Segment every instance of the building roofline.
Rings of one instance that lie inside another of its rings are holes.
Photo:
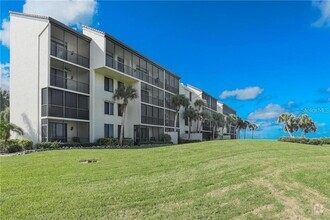
[[[228,105],[224,103],[222,104],[231,110],[235,112],[236,115],[237,113],[237,111]]]
[[[176,74],[175,74],[171,71],[154,61],[147,57],[131,47],[126,44],[113,36],[107,33],[108,32],[101,31],[97,29],[84,25],[83,26],[83,27],[92,31],[94,31],[100,34],[103,34],[105,37],[110,39],[118,43],[122,46],[128,49],[132,52],[142,57],[149,62],[153,63],[154,64],[160,68],[164,69],[165,71],[179,79],[181,79],[181,77]]]
[[[10,15],[18,15],[27,17],[43,19],[47,20],[51,23],[53,23],[61,27],[74,34],[79,36],[80,37],[84,38],[85,40],[89,41],[93,40],[91,38],[72,28],[53,18],[52,17],[39,15],[26,13],[11,11],[9,11]]]

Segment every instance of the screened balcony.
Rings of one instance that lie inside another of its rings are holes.
[[[89,123],[87,122],[79,122],[64,120],[43,119],[42,122],[42,141],[56,141],[64,143],[88,143],[89,141]]]
[[[128,75],[149,83],[158,87],[163,88],[164,86],[164,70],[155,64],[146,59],[134,52],[129,49],[122,46],[114,41],[107,39],[106,48],[106,66],[115,69],[120,72],[124,73]]]
[[[66,89],[80,92],[84,93],[89,94],[89,71],[85,69],[57,60],[52,58],[51,60],[50,81],[50,85]]]
[[[89,60],[90,44],[89,40],[83,38],[77,35],[72,32],[65,29],[54,24],[52,24],[51,29],[51,55],[70,62],[80,65],[84,67],[89,68]]]
[[[41,112],[43,117],[49,116],[50,117],[54,117],[67,118],[74,119],[89,120],[89,97],[87,96],[81,95],[60,90],[49,88],[43,88],[42,91],[42,103]]]

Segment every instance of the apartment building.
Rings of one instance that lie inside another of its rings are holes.
[[[10,42],[11,78],[10,82],[11,122],[21,127],[25,132],[24,138],[30,139],[37,143],[43,141],[81,142],[95,142],[98,138],[109,137],[118,137],[120,132],[122,115],[120,114],[121,102],[113,99],[114,90],[123,85],[130,85],[138,91],[138,99],[129,102],[126,113],[127,117],[124,129],[124,136],[133,138],[136,144],[152,141],[159,142],[163,133],[176,131],[175,126],[183,134],[185,130],[182,111],[176,125],[174,125],[175,111],[171,100],[175,94],[192,92],[191,96],[200,96],[208,102],[206,109],[217,112],[217,99],[192,86],[188,86],[184,88],[180,85],[180,77],[108,34],[84,25],[81,33],[49,17],[14,12],[10,12],[11,25]],[[203,126],[203,136],[207,139],[211,129],[207,121]]]

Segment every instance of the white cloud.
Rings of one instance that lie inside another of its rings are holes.
[[[256,110],[257,111],[252,112],[248,115],[248,119],[253,120],[257,120],[262,119],[260,120],[271,119],[277,118],[280,114],[285,112],[285,109],[280,106],[281,105],[275,104],[268,104],[265,108],[261,108]]]
[[[93,16],[97,13],[97,1],[95,0],[51,0],[53,1],[45,0],[27,0],[23,6],[23,12],[26,13],[41,15],[48,16],[52,17],[67,25],[76,25],[79,27],[83,24],[87,25],[91,24],[93,20]]]
[[[1,68],[0,83],[0,87],[5,89],[9,89],[9,71],[10,73],[9,69],[10,65],[9,63],[2,64],[2,63],[0,64]]]
[[[9,49],[10,45],[10,24],[9,20],[5,19],[4,18],[1,25],[0,36],[0,40],[2,45],[8,47]]]
[[[65,24],[70,26],[74,26],[80,28],[82,24],[90,25],[93,21],[93,17],[97,12],[97,0],[26,0],[23,6],[23,13],[35,14],[40,15],[49,16]],[[9,48],[9,41],[10,25],[9,20],[5,19],[2,22],[0,33],[0,39],[3,45]]]
[[[221,93],[220,97],[221,99],[225,99],[232,96],[239,100],[247,100],[254,99],[260,94],[263,92],[263,91],[264,90],[257,86],[253,87],[249,87],[242,89],[231,90],[226,90]]]
[[[320,10],[321,14],[321,16],[317,21],[313,23],[313,26],[317,27],[321,27],[325,25],[330,26],[330,1],[328,0],[312,0],[312,5]]]

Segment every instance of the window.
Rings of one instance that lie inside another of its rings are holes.
[[[58,141],[67,142],[67,124],[63,123],[49,123],[49,129],[48,140],[51,141]]]
[[[113,79],[106,77],[104,77],[104,90],[106,91],[113,92]]]
[[[114,135],[113,132],[114,134],[113,129],[114,128],[113,124],[104,124],[104,137],[107,138],[113,138]]]
[[[122,114],[122,104],[118,104],[118,116],[120,116],[121,118]]]
[[[192,94],[193,93],[189,92],[189,100],[192,101]]]
[[[114,104],[113,103],[105,102],[104,103],[104,114],[111,115],[113,115],[114,111],[113,112],[114,106]]]

